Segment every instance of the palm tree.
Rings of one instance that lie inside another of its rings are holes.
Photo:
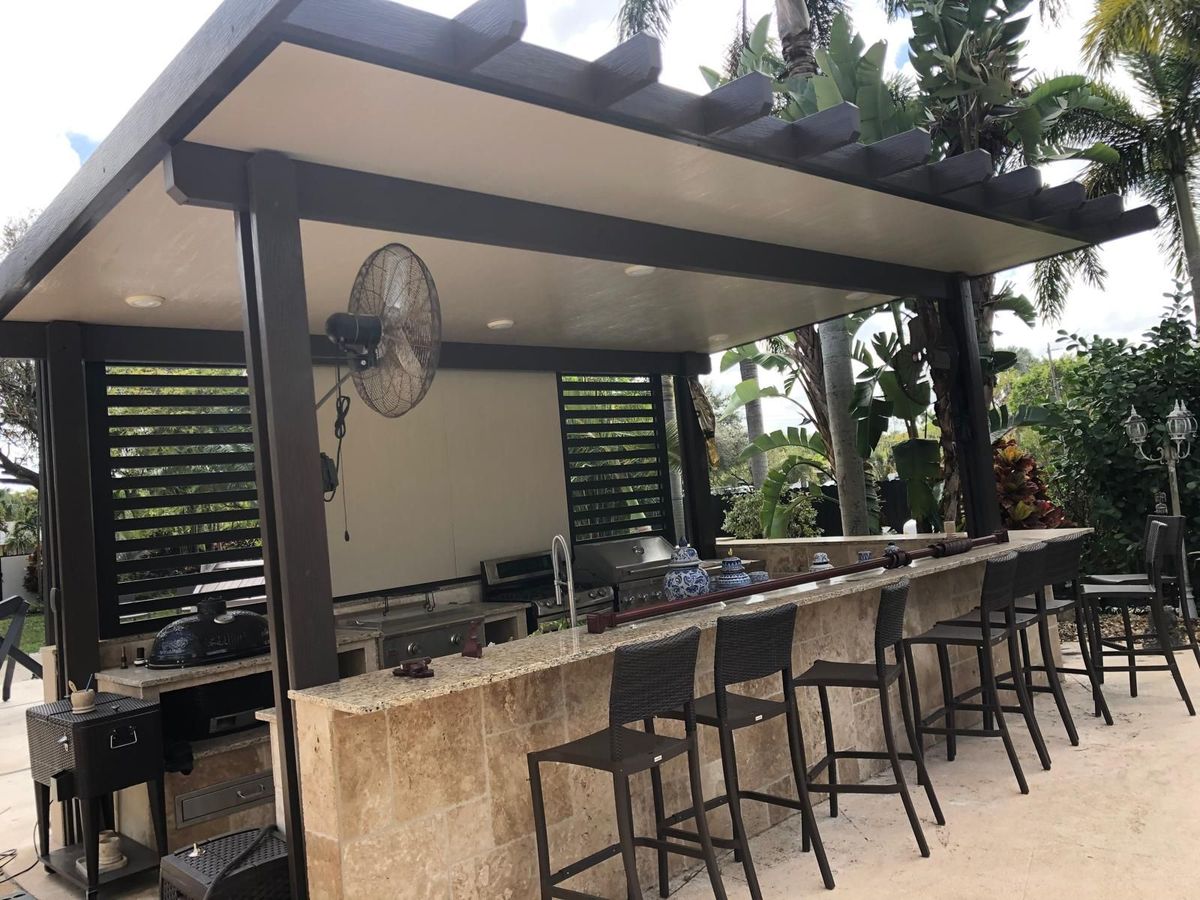
[[[1178,274],[1190,277],[1193,286],[1200,285],[1200,242],[1191,184],[1196,172],[1196,155],[1200,142],[1200,58],[1181,56],[1161,56],[1145,53],[1122,56],[1123,67],[1133,76],[1149,111],[1144,112],[1132,99],[1110,85],[1097,85],[1095,91],[1107,102],[1102,110],[1079,109],[1064,117],[1053,130],[1051,139],[1103,141],[1119,151],[1117,160],[1092,162],[1082,179],[1090,195],[1137,193],[1149,199],[1160,211],[1163,221],[1159,237],[1164,251],[1175,263]],[[1078,256],[1041,263],[1037,271],[1039,295],[1058,295],[1078,265]],[[1194,311],[1200,325],[1200,303]]]
[[[1089,65],[1099,71],[1106,71],[1123,56],[1130,54],[1193,56],[1200,50],[1200,8],[1194,0],[1097,0],[1093,13],[1086,26],[1084,37],[1084,49]]]

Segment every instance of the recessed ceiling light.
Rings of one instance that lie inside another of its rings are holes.
[[[137,309],[153,309],[162,306],[164,302],[164,298],[158,295],[140,294],[126,297],[124,301],[128,306]]]
[[[625,268],[625,275],[632,277],[644,277],[654,274],[657,270],[655,266],[641,265],[631,265]]]
[[[717,334],[710,335],[708,339],[711,345],[720,345],[729,341],[729,335],[724,333],[719,333]]]
[[[846,299],[853,302],[858,302],[870,299],[872,295],[866,292],[857,291],[846,294]]]
[[[514,320],[505,318],[490,321],[487,323],[487,327],[492,330],[506,330],[511,329],[514,325]]]

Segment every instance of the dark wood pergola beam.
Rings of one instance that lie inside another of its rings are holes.
[[[368,173],[297,161],[295,165],[301,218],[308,220],[583,258],[644,265],[701,273],[899,296],[944,297],[947,275],[937,271],[678,228]],[[245,168],[249,153],[183,142],[171,150],[164,163],[168,194],[182,204],[237,211],[247,207]]]
[[[690,352],[631,351],[596,348],[574,348],[444,342],[438,368],[476,371],[599,372],[614,374],[702,375],[711,372],[711,359],[707,354]],[[79,326],[82,333],[82,352],[84,361],[135,364],[244,366],[246,361],[243,332],[83,324]],[[41,324],[0,322],[0,357],[44,358],[47,326]],[[335,348],[324,335],[310,335],[310,354],[314,365],[332,365],[338,360]]]

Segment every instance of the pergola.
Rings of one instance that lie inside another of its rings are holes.
[[[995,175],[989,154],[978,151],[930,164],[930,134],[918,129],[866,146],[859,143],[859,110],[847,103],[790,124],[773,118],[770,79],[754,73],[700,97],[659,84],[659,44],[642,34],[590,62],[522,42],[523,0],[481,0],[451,20],[383,0],[226,0],[51,204],[0,269],[0,354],[41,360],[48,583],[56,592],[61,677],[84,678],[96,668],[98,587],[84,364],[90,361],[245,365],[248,372],[276,696],[285,751],[284,792],[289,823],[300,816],[288,691],[337,679],[328,552],[321,495],[311,367],[335,352],[320,333],[325,316],[339,309],[366,253],[393,239],[408,244],[428,262],[443,300],[445,368],[692,375],[708,370],[708,354],[907,295],[936,300],[944,313],[946,366],[955,374],[956,432],[970,529],[978,535],[998,525],[981,369],[974,331],[970,279],[1155,227],[1153,207],[1126,210],[1120,197],[1088,199],[1078,183],[1045,188],[1036,168]],[[677,390],[690,532],[702,546],[714,538],[703,445],[688,390]],[[152,320],[121,302],[130,293],[168,297]],[[486,322],[501,315],[519,323],[511,332],[490,331]],[[630,265],[655,267],[651,278],[629,278]]]

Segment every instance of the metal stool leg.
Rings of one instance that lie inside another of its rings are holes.
[[[1021,669],[1020,673],[1025,683],[1027,692],[1032,694],[1034,683],[1033,679],[1031,651],[1026,628],[1019,631],[1019,637],[1021,661]],[[1014,678],[1018,674],[1014,670]]]
[[[817,860],[826,889],[833,889],[835,885],[817,824],[807,786],[807,767],[799,718],[795,697],[789,686],[789,691],[785,694],[787,731],[794,779],[796,783],[797,795],[801,804],[802,828],[802,848],[805,853],[809,850],[810,843]]]
[[[1194,620],[1188,612],[1187,603],[1186,599],[1181,601],[1182,616],[1184,623],[1185,631],[1188,637],[1190,646],[1195,657],[1198,665],[1200,665],[1200,642],[1198,642]],[[1193,593],[1198,589],[1193,586]]]
[[[734,839],[739,845],[741,861],[752,900],[762,900],[762,894],[753,863],[747,835],[742,814],[734,736],[732,731],[724,727],[718,727],[722,762]]]
[[[1097,671],[1091,648],[1091,630],[1083,600],[1078,600],[1074,607],[1074,615],[1080,651],[1084,667],[1092,689],[1095,713],[1096,716],[1103,716],[1107,725],[1112,726],[1114,722],[1103,692],[1100,675]]]
[[[919,685],[911,645],[905,642],[902,646],[904,658],[904,665],[907,671],[914,723],[914,729],[916,742],[922,756],[924,752],[924,727],[919,692]]]
[[[981,678],[988,688],[983,694],[993,706],[996,724],[1001,736],[1012,768],[1022,794],[1029,794],[1029,788],[1007,726],[1005,715],[996,690],[994,666],[991,654],[986,652],[983,657],[985,669],[981,674]]]
[[[1127,660],[1130,670],[1128,674],[1129,681],[1130,697],[1137,697],[1138,693],[1136,669],[1136,655],[1132,652],[1134,648],[1134,639],[1129,610],[1127,606],[1121,605],[1121,613],[1124,627],[1126,646],[1128,651]],[[1160,635],[1160,641],[1164,638]]]
[[[664,794],[661,772],[659,766],[655,766],[650,769],[653,802],[655,817],[656,838],[660,841],[666,839],[663,830],[663,823],[666,817]],[[657,862],[660,897],[665,898],[669,897],[669,869],[667,851],[660,848],[657,852]],[[643,723],[645,731],[650,734],[654,733],[654,719],[646,719]]]
[[[643,900],[637,868],[633,817],[628,776],[614,772],[613,780],[619,841],[626,879],[629,900]]]
[[[982,713],[983,727],[990,730],[994,727],[994,722],[990,706],[986,698],[982,696],[983,685],[981,680],[981,703],[983,707]],[[982,645],[977,648],[978,669],[982,674],[983,668],[983,657],[984,649]]]
[[[926,768],[923,749],[914,727],[913,715],[909,707],[909,691],[908,680],[903,667],[900,668],[898,687],[902,716],[909,745],[914,758],[918,774],[918,783],[924,787],[930,806],[938,825],[945,825],[945,819]]]
[[[1055,665],[1048,616],[1040,616],[1038,623],[1038,630],[1043,666],[1061,719],[1071,744],[1076,747],[1079,743],[1079,737],[1061,685],[1061,678]]]
[[[953,761],[956,756],[956,736],[954,732],[955,728],[954,693],[951,670],[947,648],[943,645],[937,645],[937,650],[942,687],[945,716],[944,724],[948,732],[946,736],[946,753],[948,761]]]
[[[889,691],[886,684],[881,684],[879,689],[881,714],[885,744],[904,807],[922,856],[927,857],[931,854],[909,792],[896,746],[890,711]]]
[[[693,808],[698,811],[695,820],[699,839],[715,900],[728,900],[719,870],[704,808],[704,804],[698,746],[694,729],[688,736],[689,745],[687,754],[689,770],[689,776]],[[636,896],[640,898],[640,891]]]
[[[544,807],[544,802],[539,762],[536,757],[529,755],[528,762],[536,840],[540,892],[541,900],[551,900],[552,894],[551,874],[548,843],[548,837]]]
[[[1024,679],[1019,677],[1019,658],[1017,644],[1014,633],[1010,632],[1007,642],[1010,665],[1014,674],[1013,680],[1018,698],[1019,706],[1043,768],[1048,771],[1051,767],[1051,759],[1036,717],[1031,695],[1025,688]]]
[[[838,785],[837,761],[834,755],[836,751],[834,741],[831,716],[827,689],[821,685],[818,689],[826,746],[826,751],[830,758],[827,769],[829,784]],[[838,800],[836,791],[829,791],[829,815],[835,818],[838,814]]]
[[[1179,693],[1190,715],[1195,716],[1196,712],[1180,672],[1172,647],[1173,641],[1168,623],[1161,607],[1152,609],[1152,614],[1155,620],[1159,644],[1168,667],[1174,680]]]

